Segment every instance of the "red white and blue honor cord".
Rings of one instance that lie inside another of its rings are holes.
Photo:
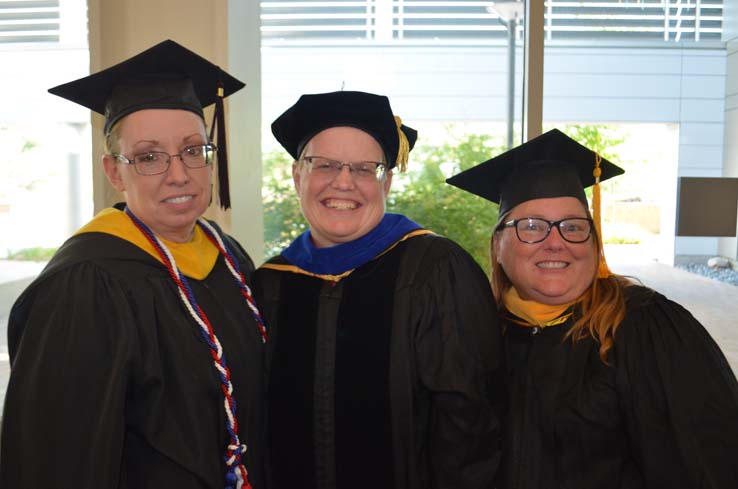
[[[222,347],[207,316],[197,303],[187,279],[179,270],[171,253],[162,241],[139,219],[126,207],[125,212],[156,250],[167,268],[171,277],[177,286],[180,298],[190,314],[200,327],[200,332],[209,347],[214,366],[218,372],[224,397],[224,405],[227,422],[227,429],[230,439],[224,458],[226,466],[226,489],[251,489],[246,470],[242,460],[247,446],[241,443],[238,434],[238,423],[236,417],[236,402],[233,396],[233,386],[230,379],[230,373]],[[227,266],[233,276],[255,319],[263,342],[268,339],[264,322],[252,296],[251,291],[232,254],[213,227],[205,220],[201,218],[196,222],[224,258]]]

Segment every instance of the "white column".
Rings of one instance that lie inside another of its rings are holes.
[[[261,194],[262,178],[261,119],[261,58],[260,5],[258,1],[229,0],[228,23],[228,38],[229,52],[228,65],[232,74],[246,83],[246,87],[230,98],[229,149],[231,153],[230,182],[232,204],[231,233],[247,250],[257,265],[263,261],[264,234],[263,213]]]

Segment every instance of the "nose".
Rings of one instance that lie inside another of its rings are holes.
[[[181,185],[187,183],[189,180],[189,174],[188,169],[182,160],[181,155],[172,155],[171,158],[169,167],[166,173],[166,180],[172,184]]]
[[[338,175],[333,179],[332,184],[334,188],[345,190],[351,190],[354,186],[353,176],[351,175],[349,166],[344,164],[341,169]]]
[[[561,235],[561,231],[558,226],[553,226],[543,243],[546,248],[557,249],[561,248],[565,245],[565,241]]]

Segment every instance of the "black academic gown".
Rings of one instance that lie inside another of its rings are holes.
[[[563,337],[573,322],[542,329],[506,324],[505,342],[511,381],[511,401],[505,428],[502,489],[509,489],[698,489],[725,489],[738,487],[738,384],[724,357],[711,337],[688,311],[655,292],[640,286],[626,287],[627,314],[616,334],[616,342],[605,366],[599,358],[599,344],[589,338],[573,344]]]
[[[11,373],[4,409],[0,458],[0,486],[6,489],[59,488],[69,489],[148,488],[223,489],[225,481],[224,451],[228,442],[221,384],[208,348],[191,316],[187,313],[163,264],[128,241],[103,233],[83,233],[66,241],[36,281],[22,294],[13,307],[8,326]],[[241,441],[249,446],[244,461],[255,489],[263,488],[262,454],[263,448],[264,346],[252,315],[220,256],[212,272],[203,280],[189,279],[194,295],[208,316],[223,347],[231,373]],[[248,281],[253,270],[251,259],[236,242],[225,237]]]
[[[269,435],[273,489],[297,488],[312,489],[377,489],[490,488],[499,463],[499,403],[503,398],[501,352],[498,322],[490,287],[485,275],[468,254],[448,239],[426,234],[403,241],[383,255],[357,268],[348,276],[336,282],[290,270],[258,269],[255,278],[255,291],[270,327],[273,350],[269,386]],[[270,265],[290,266],[282,256],[270,260]]]

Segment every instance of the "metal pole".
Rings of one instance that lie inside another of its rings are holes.
[[[523,94],[523,134],[522,141],[526,141],[541,134],[542,129],[543,88],[544,78],[543,70],[544,66],[544,2],[538,1],[526,0],[525,25],[524,61],[523,78],[524,87]]]
[[[508,149],[512,149],[514,145],[514,136],[513,132],[514,127],[515,107],[515,63],[516,33],[516,20],[513,18],[507,21],[508,37],[508,75],[507,98],[507,145]]]

